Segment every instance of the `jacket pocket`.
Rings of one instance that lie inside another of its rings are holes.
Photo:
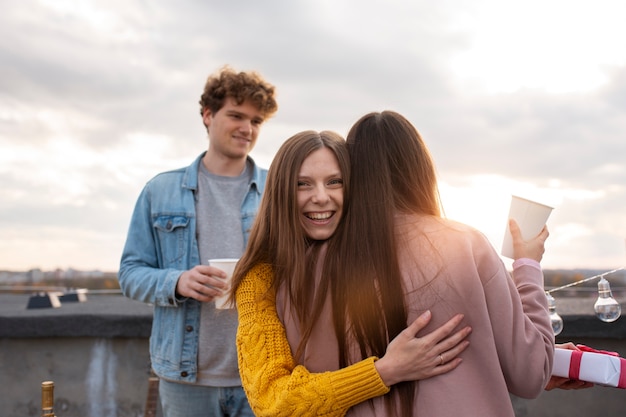
[[[158,215],[153,222],[153,226],[156,232],[158,242],[161,247],[160,252],[163,256],[164,268],[181,268],[186,269],[183,265],[185,253],[191,245],[189,241],[190,235],[189,225],[191,217],[183,215]]]

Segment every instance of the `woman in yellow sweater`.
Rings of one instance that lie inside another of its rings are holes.
[[[393,339],[380,358],[373,355],[339,370],[336,339],[331,316],[326,306],[330,295],[328,286],[317,286],[325,272],[323,261],[328,241],[333,235],[343,215],[345,202],[344,198],[350,183],[349,159],[345,142],[337,133],[306,131],[289,138],[278,151],[269,170],[264,196],[250,238],[247,250],[239,262],[233,278],[233,290],[239,314],[239,328],[237,336],[239,364],[242,383],[255,414],[261,416],[283,416],[306,415],[341,416],[351,407],[369,399],[386,394],[391,386],[406,381],[420,380],[449,372],[461,364],[458,356],[469,344],[465,339],[471,331],[467,326],[454,332],[463,317],[457,315],[422,337],[415,337],[431,320],[429,312],[424,312]],[[285,329],[296,329],[300,339],[291,349]],[[315,368],[315,363],[324,363],[335,362],[334,371],[326,372]],[[287,305],[304,306],[302,314],[290,314]],[[305,368],[301,363],[313,364]],[[362,306],[367,310],[375,306]],[[366,239],[365,235],[354,239]]]

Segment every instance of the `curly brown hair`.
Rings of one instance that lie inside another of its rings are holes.
[[[203,115],[206,108],[215,114],[223,107],[226,97],[232,97],[238,106],[245,101],[249,101],[255,105],[263,114],[265,118],[269,118],[276,112],[278,107],[275,98],[275,87],[264,80],[258,73],[250,71],[246,72],[238,72],[229,66],[224,66],[217,72],[209,76],[205,84],[204,90],[199,101],[200,107],[200,114]]]

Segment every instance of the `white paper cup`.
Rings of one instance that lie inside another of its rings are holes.
[[[520,228],[523,239],[528,240],[537,236],[546,223],[553,208],[549,206],[526,199],[516,196],[512,196],[509,214],[508,218],[516,220]],[[501,254],[512,259],[514,258],[512,237],[509,229],[507,220]]]
[[[209,259],[209,265],[217,268],[225,272],[227,276],[225,280],[227,283],[228,287],[225,291],[225,295],[219,297],[215,297],[215,309],[231,309],[236,307],[226,300],[229,298],[229,291],[230,289],[232,276],[236,265],[239,259],[233,258],[222,258],[220,259]]]

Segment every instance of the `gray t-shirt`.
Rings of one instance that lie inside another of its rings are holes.
[[[243,173],[237,177],[225,177],[212,174],[201,163],[198,176],[198,186],[196,202],[197,226],[197,235],[201,264],[208,264],[208,259],[219,258],[240,258],[245,248],[241,219],[241,207],[248,190],[253,170],[248,161]],[[197,384],[217,387],[240,386],[241,382],[238,370],[236,345],[237,313],[235,309],[216,310],[213,302],[202,303],[199,336],[198,361],[198,371]]]

